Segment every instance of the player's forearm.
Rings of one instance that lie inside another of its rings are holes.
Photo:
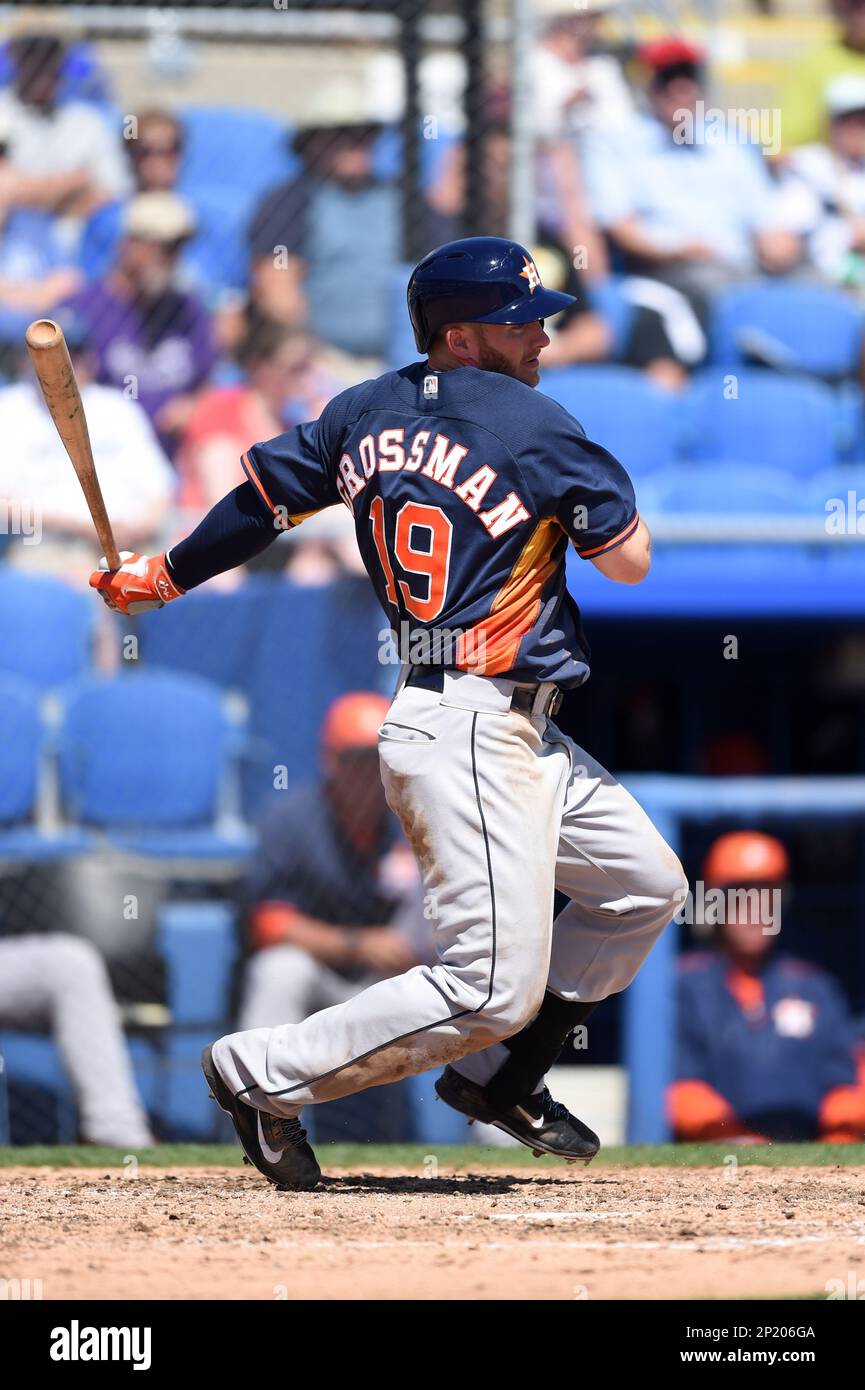
[[[304,951],[323,964],[338,967],[356,963],[358,936],[358,930],[335,926],[302,912],[290,903],[263,901],[252,909],[249,916],[250,940],[259,949],[279,944],[290,944]]]
[[[266,549],[279,533],[272,515],[266,508],[249,482],[244,482],[214,506],[190,535],[170,549],[166,558],[170,574],[180,588],[187,591],[222,573],[245,563]]]
[[[86,167],[76,170],[47,174],[29,175],[16,171],[9,181],[9,198],[15,204],[35,208],[57,209],[86,192],[90,186],[90,175]]]
[[[592,562],[606,577],[618,583],[633,585],[642,581],[648,573],[651,565],[651,537],[645,522],[640,520],[636,530],[622,545],[594,558]]]

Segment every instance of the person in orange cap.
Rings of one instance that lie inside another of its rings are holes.
[[[750,829],[724,834],[711,845],[702,870],[705,899],[716,906],[712,948],[686,954],[679,962],[677,1076],[668,1093],[669,1116],[676,1139],[686,1141],[788,1142],[820,1139],[826,1142],[861,1142],[865,1133],[865,1090],[857,1083],[852,1022],[847,1003],[833,979],[820,968],[775,950],[783,919],[779,910],[791,874],[787,850],[777,838]]]
[[[430,932],[424,919],[415,862],[387,807],[378,769],[377,734],[389,708],[389,698],[365,690],[336,698],[325,714],[320,733],[321,782],[282,791],[263,821],[259,848],[247,879],[244,896],[251,955],[245,970],[239,1026],[244,1029],[298,1022],[324,1007],[344,1002],[376,980],[399,974],[416,964],[424,953],[416,939]]]

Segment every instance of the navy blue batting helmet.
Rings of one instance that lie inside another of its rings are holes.
[[[530,253],[518,243],[499,237],[471,237],[446,243],[429,254],[414,268],[407,287],[408,308],[418,349],[426,353],[436,331],[446,325],[463,322],[516,324],[539,320],[556,314],[575,301],[569,294],[544,288]]]

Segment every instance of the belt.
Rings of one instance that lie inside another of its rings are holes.
[[[514,686],[511,698],[511,709],[529,716],[536,714],[554,717],[562,703],[564,692],[556,686],[552,686],[542,709],[534,710],[539,685],[528,687]],[[444,669],[414,666],[409,673],[405,683],[440,693],[444,691]]]

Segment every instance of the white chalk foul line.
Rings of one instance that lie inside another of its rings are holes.
[[[623,1220],[633,1219],[645,1215],[643,1211],[627,1211],[579,1212],[536,1212],[490,1213],[488,1219],[503,1221],[520,1221],[557,1222],[580,1221],[588,1222],[618,1219]],[[462,1220],[478,1219],[470,1216],[458,1218]]]
[[[690,1241],[587,1241],[526,1239],[517,1241],[486,1241],[469,1237],[464,1240],[420,1240],[404,1239],[354,1240],[276,1241],[270,1246],[285,1246],[299,1253],[312,1249],[337,1250],[349,1255],[352,1250],[439,1249],[449,1248],[468,1253],[484,1250],[515,1251],[534,1248],[556,1251],[564,1249],[586,1251],[684,1251],[695,1253],[756,1248],[782,1248],[852,1239],[855,1243],[865,1245],[865,1237],[837,1231],[786,1237],[761,1237],[749,1238],[727,1237],[696,1237]]]

